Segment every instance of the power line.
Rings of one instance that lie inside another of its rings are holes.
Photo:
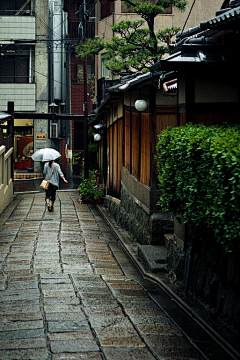
[[[192,5],[190,9],[187,17],[182,30],[180,35],[180,39],[181,37],[186,25],[191,13],[196,1],[197,0],[193,0],[193,1]]]
[[[67,84],[57,80],[52,77],[52,78],[47,75],[44,74],[40,72],[35,70],[34,68],[28,67],[23,63],[21,65],[25,66],[25,68],[26,68],[37,74],[38,74],[48,79],[52,80],[56,83],[58,83],[66,87],[71,88],[72,84],[71,84],[67,86]],[[17,60],[15,57],[14,61],[18,61],[16,62],[22,61],[22,62],[27,59],[28,59],[27,55],[26,57],[20,57],[18,56]],[[8,62],[10,60],[6,59],[0,59],[1,62],[4,61]],[[70,65],[74,64],[75,63],[70,63]],[[41,54],[44,55],[46,54]]]

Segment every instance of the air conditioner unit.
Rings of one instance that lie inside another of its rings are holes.
[[[50,126],[50,138],[58,138],[58,124],[56,123],[51,123]]]

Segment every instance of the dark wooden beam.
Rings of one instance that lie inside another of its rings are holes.
[[[66,114],[62,113],[61,114],[49,113],[39,113],[19,112],[15,112],[11,115],[13,115],[14,119],[39,119],[58,120],[81,120],[83,121],[84,120],[84,116],[82,115]]]

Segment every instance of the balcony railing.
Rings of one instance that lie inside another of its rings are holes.
[[[31,0],[22,0],[19,5],[19,1],[16,1],[12,0],[10,1],[1,1],[0,4],[0,15],[3,16],[21,16],[32,15],[31,4]],[[21,3],[21,7],[20,5]]]
[[[22,16],[27,16],[32,15],[31,10],[1,10],[0,8],[0,16],[15,16],[17,15]]]
[[[6,105],[9,100],[14,101],[14,106],[16,111],[36,111],[36,85],[33,83],[0,83],[0,111],[4,111]]]
[[[24,84],[30,83],[34,83],[34,77],[30,76],[12,76],[0,75],[0,83],[6,83],[4,84],[11,83],[26,83]]]

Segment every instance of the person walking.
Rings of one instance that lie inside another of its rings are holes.
[[[47,207],[49,212],[53,212],[54,210],[54,203],[56,199],[56,191],[59,187],[59,176],[62,178],[65,183],[68,183],[60,167],[61,166],[52,160],[50,161],[45,163],[43,172],[45,175],[45,180],[50,180],[49,186],[47,190],[44,191],[46,191],[46,195],[45,199]],[[50,202],[51,200],[51,204],[50,206]]]

